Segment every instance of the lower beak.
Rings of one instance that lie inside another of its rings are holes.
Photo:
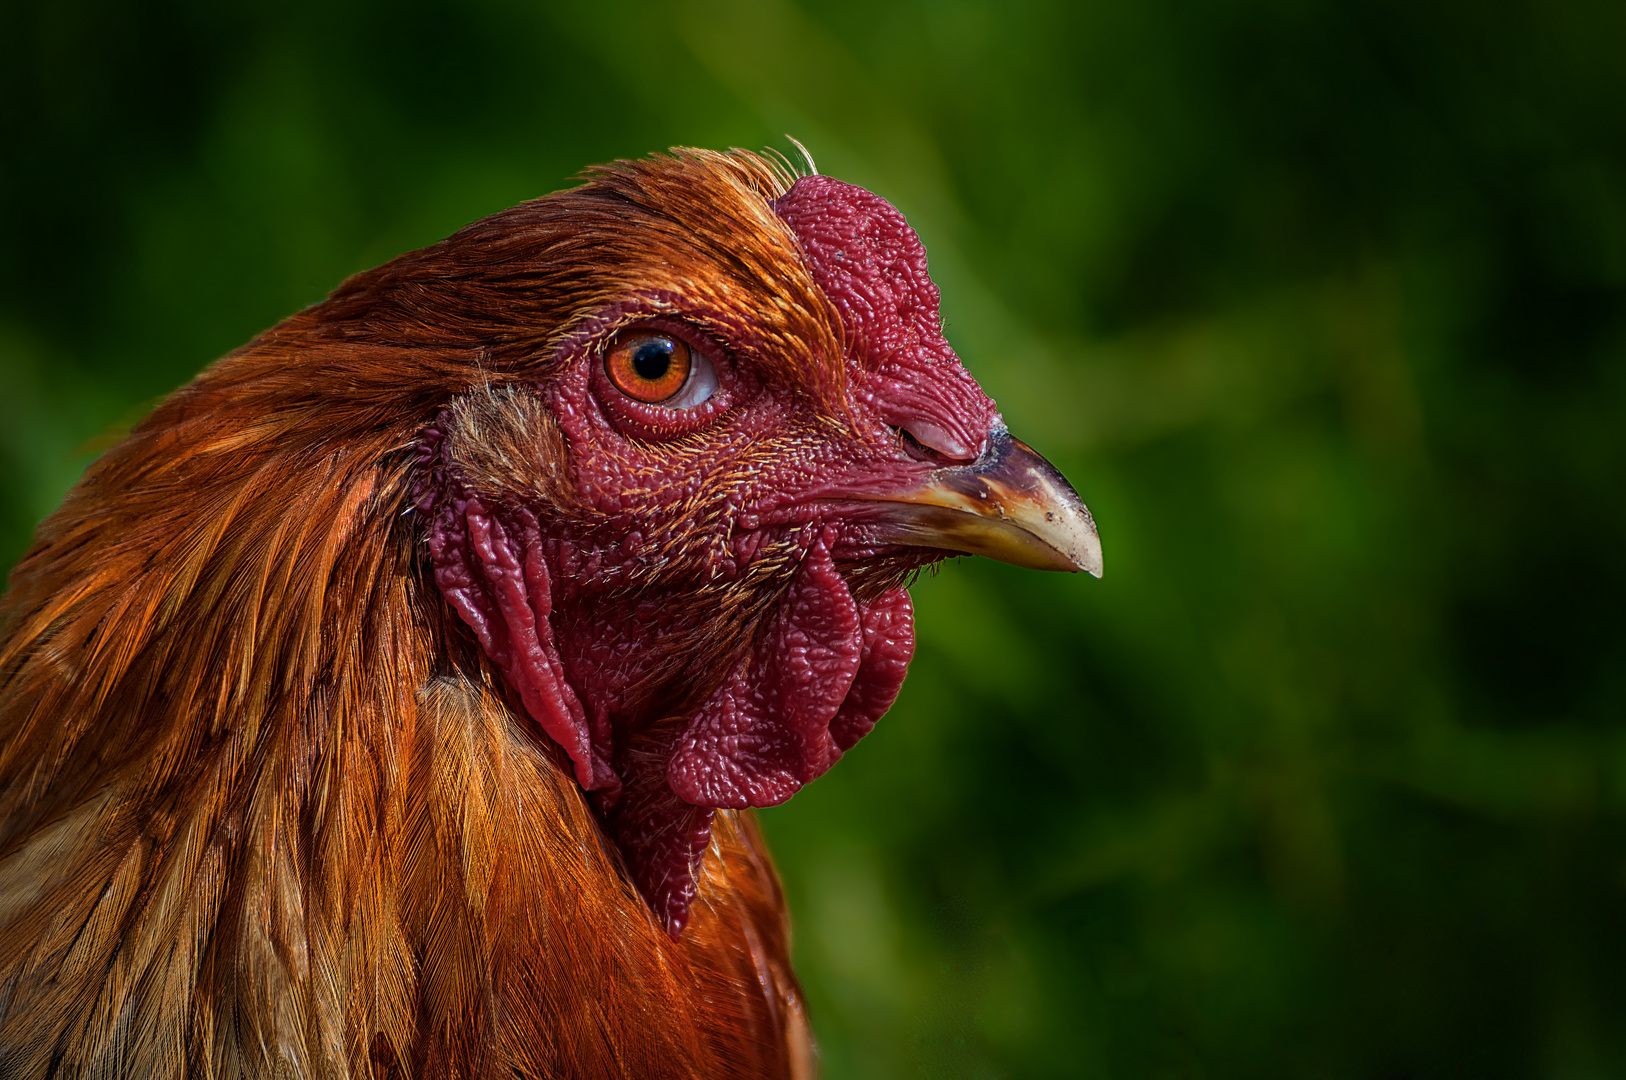
[[[970,465],[938,469],[918,488],[889,495],[878,501],[877,538],[885,542],[975,554],[1034,569],[1087,572],[1098,578],[1103,574],[1102,549],[1092,515],[1067,480],[1049,462],[1000,426],[991,431],[985,452]]]

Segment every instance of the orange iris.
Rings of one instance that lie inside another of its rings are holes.
[[[689,346],[681,340],[663,333],[646,329],[623,332],[612,342],[606,358],[606,372],[612,384],[628,396],[645,403],[659,403],[677,394],[687,382],[693,363]]]

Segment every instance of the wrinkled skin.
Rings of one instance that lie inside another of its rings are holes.
[[[694,896],[693,869],[707,842],[713,808],[774,806],[820,775],[873,727],[898,693],[914,644],[908,578],[946,552],[887,544],[873,529],[873,499],[921,485],[937,468],[977,460],[998,420],[995,406],[966,372],[941,334],[937,290],[927,275],[924,248],[898,212],[872,193],[825,177],[810,175],[772,205],[801,248],[842,356],[808,356],[828,377],[799,386],[774,378],[748,320],[685,295],[651,295],[585,314],[557,343],[549,377],[534,387],[568,464],[554,489],[496,499],[474,492],[460,470],[458,422],[446,416],[423,437],[424,495],[437,583],[543,732],[564,750],[652,908],[677,934]],[[605,375],[604,351],[613,334],[642,325],[679,337],[712,362],[719,384],[711,399],[688,410],[645,404],[620,392]]]

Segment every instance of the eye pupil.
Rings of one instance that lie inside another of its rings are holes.
[[[716,388],[715,374],[705,357],[696,353],[681,338],[649,328],[635,327],[623,332],[610,342],[604,361],[605,376],[616,389],[634,400],[650,404],[672,402],[673,407],[691,407],[708,397]],[[685,406],[677,400],[684,393],[703,395]],[[703,373],[697,384],[692,378],[697,371]]]
[[[634,353],[631,366],[638,377],[650,381],[657,381],[666,375],[671,366],[674,343],[663,339],[652,339],[641,344]]]

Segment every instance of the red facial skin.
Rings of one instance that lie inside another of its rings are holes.
[[[434,471],[421,505],[433,515],[428,537],[438,584],[544,733],[564,748],[647,901],[675,937],[685,924],[714,808],[776,805],[822,773],[873,726],[895,699],[913,648],[912,614],[905,586],[913,573],[946,553],[880,544],[867,526],[875,498],[919,486],[938,466],[975,460],[997,418],[995,407],[961,365],[940,332],[937,290],[927,275],[924,248],[899,213],[879,197],[837,180],[803,177],[772,207],[796,237],[814,280],[838,315],[845,356],[810,359],[843,367],[834,404],[769,378],[749,319],[682,294],[634,296],[582,317],[562,340],[539,392],[562,434],[574,507],[540,497],[489,501],[473,494],[441,454],[441,430],[426,432],[423,455]],[[678,335],[714,365],[719,385],[711,399],[689,410],[642,403],[614,388],[603,370],[607,343],[629,325]]]

